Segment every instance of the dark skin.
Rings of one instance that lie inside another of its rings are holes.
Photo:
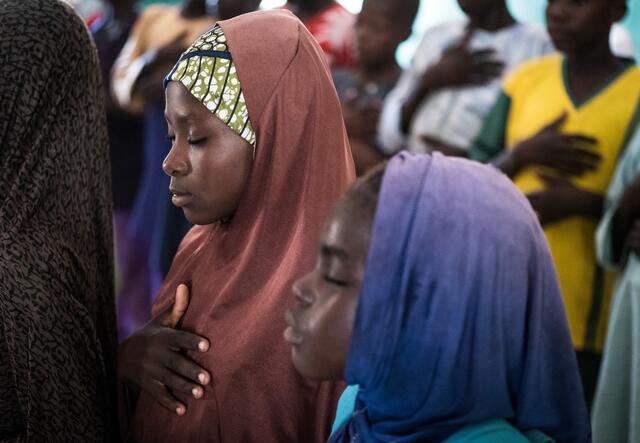
[[[404,104],[401,111],[401,123],[403,132],[408,132],[412,121],[419,107],[429,95],[442,89],[486,84],[501,76],[505,64],[495,58],[495,52],[491,48],[476,50],[470,49],[469,44],[475,30],[479,29],[492,32],[511,26],[515,22],[508,9],[504,0],[458,0],[460,7],[468,16],[470,23],[462,40],[457,44],[444,51],[439,61],[425,71],[420,82]],[[449,144],[444,141],[431,137],[424,140],[432,149],[439,150],[454,155],[465,155],[463,149]]]
[[[169,82],[166,93],[166,115],[172,147],[163,164],[163,169],[171,178],[170,188],[174,205],[182,208],[187,219],[194,224],[204,225],[229,220],[237,209],[249,176],[253,155],[253,147],[229,128],[196,99],[181,83]],[[209,372],[184,355],[184,351],[208,352],[210,342],[204,337],[176,329],[189,304],[189,290],[185,284],[177,288],[174,304],[121,344],[118,351],[118,377],[133,387],[145,391],[169,410],[181,415],[186,413],[186,406],[177,400],[172,392],[181,392],[193,395],[197,399],[204,395],[203,387],[209,383],[211,378]]]
[[[396,20],[397,16],[392,15],[389,10],[390,4],[380,0],[366,0],[358,17],[356,24],[356,45],[358,53],[358,59],[355,69],[355,74],[359,85],[386,83],[393,81],[399,77],[401,70],[396,61],[395,55],[398,45],[410,36],[413,17]],[[385,158],[375,149],[376,130],[382,105],[380,101],[372,102],[364,97],[364,92],[359,87],[342,102],[343,113],[350,140],[351,150],[356,168],[356,172],[359,176],[381,161]]]
[[[581,133],[565,134],[560,131],[566,119],[565,113],[532,137],[523,141],[499,157],[494,164],[513,178],[524,168],[530,166],[544,166],[556,171],[557,175],[543,177],[546,188],[528,196],[543,225],[553,223],[572,216],[579,216],[598,220],[602,214],[603,196],[577,188],[567,178],[582,175],[596,169],[602,159],[594,150],[598,141]],[[605,81],[621,68],[621,64],[612,53],[609,46],[609,35],[611,26],[623,17],[626,11],[625,3],[621,0],[550,0],[546,11],[549,33],[557,49],[565,54],[567,60],[569,85],[573,96],[580,100],[588,96]]]
[[[303,22],[312,17],[317,13],[323,9],[329,6],[333,3],[333,0],[289,0],[287,3],[287,7],[295,14],[297,15],[299,19]]]
[[[357,208],[351,207],[343,201],[335,208],[326,225],[321,237],[320,248],[315,269],[294,284],[293,289],[296,299],[295,303],[286,313],[287,327],[284,332],[284,338],[292,347],[292,358],[295,367],[303,377],[319,380],[342,380],[344,372],[350,340],[364,274],[368,246],[371,233],[372,213],[359,214]]]
[[[614,217],[613,230],[613,251],[615,259],[620,259],[622,254],[624,244],[626,240],[632,252],[640,258],[640,176],[638,176],[626,189],[620,201],[618,208]]]

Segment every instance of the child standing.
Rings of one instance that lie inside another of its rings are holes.
[[[466,155],[469,147],[481,128],[483,120],[499,93],[502,77],[525,61],[551,52],[553,48],[544,29],[536,25],[517,23],[509,12],[505,0],[458,0],[458,4],[467,16],[466,20],[445,23],[427,31],[408,70],[404,72],[398,84],[385,101],[380,122],[378,142],[384,153],[392,154],[404,148],[419,152],[438,150],[450,155]]]
[[[514,73],[505,83],[503,92],[490,114],[471,152],[472,158],[483,161],[494,161],[528,197],[539,217],[550,245],[565,302],[574,344],[577,351],[587,398],[591,399],[596,380],[606,327],[613,276],[598,266],[595,257],[594,237],[597,224],[602,214],[603,195],[607,190],[617,160],[627,142],[640,114],[640,71],[631,60],[619,59],[612,54],[609,44],[610,27],[626,13],[625,0],[591,0],[580,2],[569,0],[552,0],[547,7],[547,21],[550,34],[559,53],[527,64]]]
[[[386,0],[365,0],[356,22],[356,37],[357,59],[356,65],[350,69],[333,70],[333,77],[341,102],[357,174],[361,174],[385,158],[376,145],[377,127],[382,103],[387,94],[392,90],[401,74],[401,70],[396,61],[396,52],[398,45],[410,36],[413,22],[416,16],[419,5],[419,0],[390,1]]]

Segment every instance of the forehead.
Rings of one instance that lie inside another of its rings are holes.
[[[189,123],[195,123],[211,125],[215,127],[220,125],[224,126],[224,123],[218,119],[200,102],[195,98],[183,84],[174,81],[168,83],[165,93],[166,98],[165,115],[170,122],[175,125]]]
[[[339,249],[345,252],[348,258],[358,261],[364,261],[370,239],[372,222],[371,215],[362,210],[342,202],[335,207],[325,225],[321,238],[321,246],[335,249]]]

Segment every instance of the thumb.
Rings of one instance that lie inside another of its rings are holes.
[[[469,45],[475,31],[474,27],[472,25],[468,25],[465,29],[465,32],[462,39],[458,45],[459,48],[467,49]]]
[[[568,115],[567,111],[566,110],[562,112],[562,114],[548,125],[547,125],[546,129],[550,129],[558,132],[562,125],[566,122]]]
[[[162,325],[173,328],[176,328],[188,308],[189,302],[189,288],[184,284],[182,284],[177,287],[173,304],[164,311],[160,321]]]

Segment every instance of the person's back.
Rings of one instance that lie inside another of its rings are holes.
[[[4,48],[0,52],[0,185],[4,191],[0,207],[0,361],[0,441],[117,441],[115,373],[115,330],[109,150],[105,122],[103,94],[97,56],[88,31],[70,7],[60,1],[6,0],[0,10],[0,40]]]

